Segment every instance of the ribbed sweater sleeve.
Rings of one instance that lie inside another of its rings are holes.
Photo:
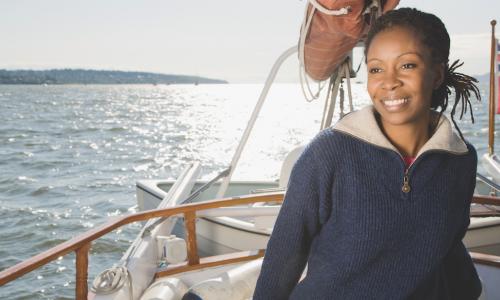
[[[466,204],[463,218],[464,222],[463,226],[457,237],[457,241],[456,246],[451,249],[444,261],[444,266],[446,271],[447,279],[446,285],[449,287],[450,299],[459,300],[465,300],[476,299],[481,295],[482,287],[476,269],[475,269],[470,255],[464,245],[461,241],[464,237],[470,223],[470,208],[471,200],[473,196],[476,183],[477,161],[477,155],[475,149],[469,145],[469,151],[471,151],[474,157],[469,182],[470,185],[466,199],[468,199]]]
[[[466,196],[467,201],[465,204],[465,209],[463,218],[464,222],[464,226],[463,226],[459,236],[460,240],[462,240],[470,224],[470,208],[476,184],[477,170],[477,153],[475,149],[472,145],[468,144],[468,149],[472,156],[472,160],[469,178],[469,187],[467,197]]]
[[[255,300],[270,299],[274,300],[287,299],[300,278],[306,264],[312,239],[319,229],[319,218],[318,214],[319,202],[319,176],[312,149],[308,146],[293,167],[284,201],[268,244],[260,275],[258,279],[253,299]]]

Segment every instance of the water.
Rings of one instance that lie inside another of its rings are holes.
[[[135,195],[135,180],[149,178],[175,178],[189,161],[198,160],[203,165],[202,177],[211,178],[229,164],[263,85],[230,85],[190,85],[150,86],[146,85],[0,86],[0,271],[104,222],[107,218],[137,211]],[[309,141],[316,133],[320,125],[323,101],[308,103],[302,97],[299,86],[295,84],[278,84],[273,87],[234,176],[238,179],[276,179],[279,173],[280,162],[293,146]],[[75,261],[74,255],[68,255],[0,288],[0,299],[74,299]],[[140,229],[140,224],[133,224],[116,231],[94,242],[91,252],[89,278],[116,262],[121,256]],[[487,101],[473,104],[477,123],[459,122],[465,137],[475,145],[480,155],[486,151],[487,131]],[[363,85],[356,83],[352,88],[357,108],[369,103]],[[481,86],[483,99],[487,99],[487,86]]]

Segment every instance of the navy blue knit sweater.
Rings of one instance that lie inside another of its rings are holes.
[[[477,299],[481,291],[480,283],[472,261],[462,242],[469,223],[470,201],[474,190],[477,158],[475,149],[470,145],[463,143],[453,131],[449,121],[443,116],[432,138],[426,143],[411,166],[407,170],[401,156],[380,131],[371,106],[360,111],[348,115],[333,127],[320,132],[306,148],[293,168],[284,202],[269,242],[253,299],[421,299]],[[299,280],[307,262],[307,275],[299,282]],[[403,191],[406,176],[410,190]]]

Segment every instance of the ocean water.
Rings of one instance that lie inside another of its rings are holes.
[[[109,217],[136,212],[135,183],[138,179],[155,178],[176,178],[185,164],[196,159],[203,165],[202,178],[210,178],[228,166],[262,88],[260,84],[228,84],[224,85],[80,85],[56,86],[18,86],[0,85],[0,271],[103,223]],[[276,84],[271,91],[234,175],[235,179],[277,179],[281,161],[289,150],[295,146],[308,141],[318,132],[324,103],[323,98],[309,103],[305,101],[297,84]],[[0,299],[74,299],[75,255],[67,255],[0,288]],[[89,279],[118,260],[139,231],[141,224],[133,224],[122,228],[94,242],[91,250]],[[474,102],[473,107],[476,123],[472,124],[468,119],[458,122],[465,137],[474,144],[480,156],[487,151],[487,85],[481,85],[483,102]],[[354,108],[359,108],[369,103],[364,84],[353,84]]]

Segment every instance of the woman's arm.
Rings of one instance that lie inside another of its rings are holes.
[[[260,275],[257,284],[253,300],[271,299],[275,300],[287,299],[300,278],[306,264],[310,247],[314,236],[319,229],[319,218],[318,211],[319,203],[319,174],[311,147],[307,147],[294,166],[291,175],[284,201],[268,244]]]
[[[470,187],[467,193],[468,202],[466,204],[463,219],[463,225],[457,237],[456,245],[451,249],[444,260],[444,266],[447,278],[446,277],[447,285],[452,288],[449,291],[451,299],[477,299],[481,293],[482,289],[480,280],[469,253],[463,244],[462,240],[465,235],[470,223],[470,206],[476,184],[477,160],[477,155],[473,147],[469,147],[474,154],[474,163],[471,172]]]

